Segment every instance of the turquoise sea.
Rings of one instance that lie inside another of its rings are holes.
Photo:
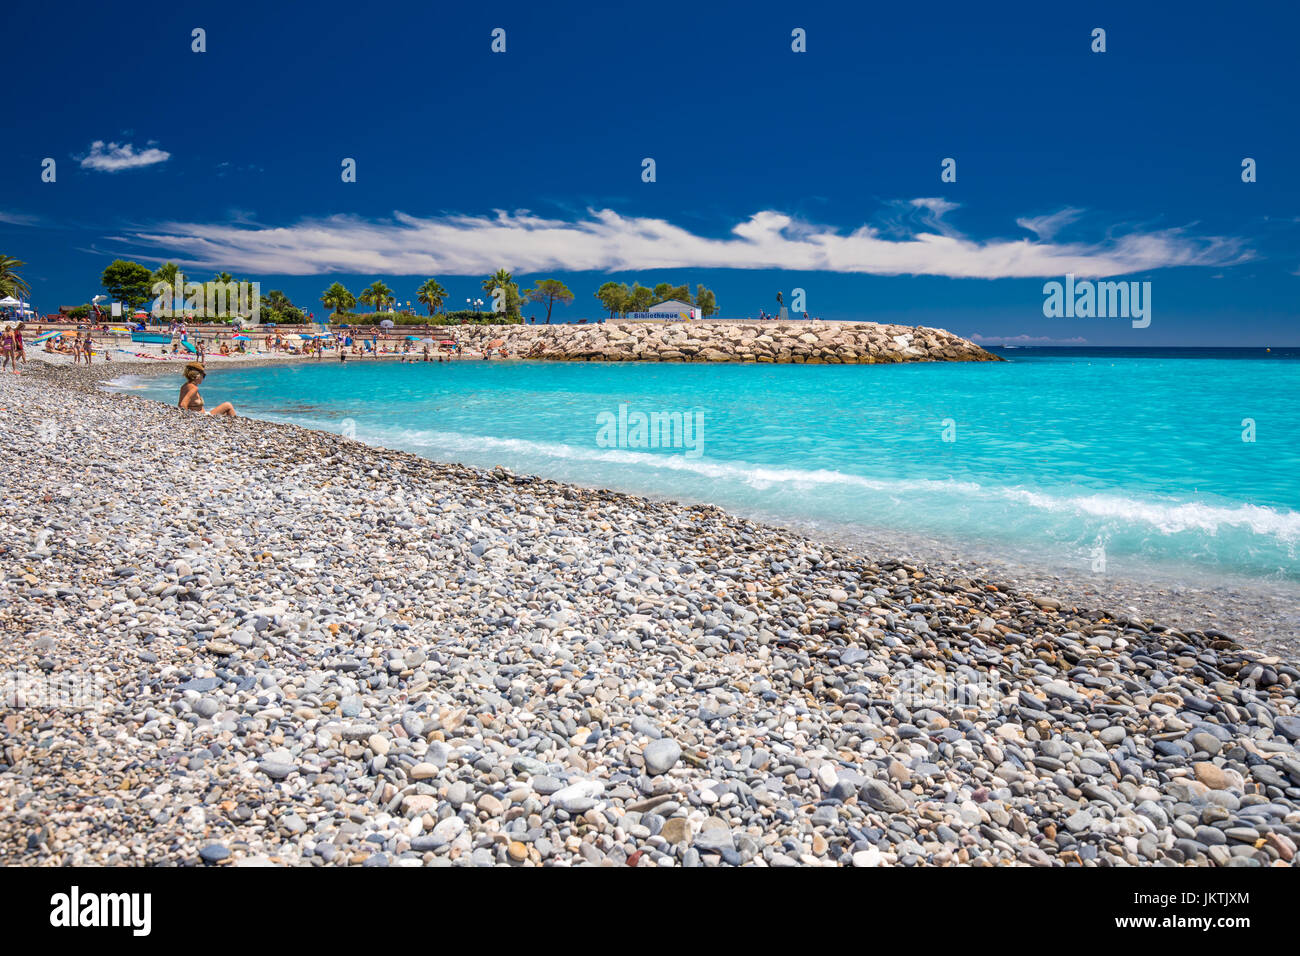
[[[399,364],[350,361],[212,372],[202,389],[210,407],[229,399],[243,415],[350,433],[360,440],[428,456],[656,496],[713,503],[747,515],[850,536],[913,535],[1054,566],[1135,575],[1148,571],[1300,581],[1300,350],[1028,349],[1004,350],[1007,363],[838,366],[481,362]],[[637,413],[687,414],[699,430],[684,447],[638,447]],[[121,380],[117,384],[174,404],[180,378]]]

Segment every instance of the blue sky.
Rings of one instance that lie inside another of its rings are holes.
[[[319,293],[337,278],[355,291],[381,277],[405,300],[432,274],[462,303],[498,265],[522,278],[563,277],[578,297],[556,315],[597,315],[593,291],[606,280],[708,284],[729,316],[754,315],[801,287],[812,315],[942,326],[987,341],[1136,345],[1300,345],[1300,135],[1295,122],[1297,12],[1293,4],[980,4],[660,3],[439,5],[323,3],[308,6],[235,3],[10,5],[6,67],[19,134],[0,153],[0,251],[24,260],[38,311],[89,300],[111,258],[182,262],[198,278],[223,269],[277,289],[320,314]],[[1044,318],[1042,285],[1067,273],[1152,282],[1152,324],[1137,330],[1124,318]],[[1241,182],[1242,158],[1257,160],[1258,182]],[[191,53],[192,28],[206,29],[207,53]],[[342,158],[357,160],[357,182],[341,182]],[[943,158],[957,160],[957,182],[940,181]],[[806,30],[807,53],[791,52],[792,29]],[[57,182],[41,182],[43,158],[57,161]],[[1091,52],[1093,28],[1106,29],[1106,53]],[[506,29],[506,53],[490,52],[495,27]],[[656,160],[656,182],[642,182],[643,158]]]

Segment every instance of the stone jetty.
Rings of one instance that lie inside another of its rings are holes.
[[[456,327],[455,333],[463,346],[476,351],[499,339],[510,355],[530,358],[581,361],[744,362],[810,364],[864,364],[935,361],[1001,361],[999,357],[964,339],[942,329],[866,323],[822,322],[727,322],[653,323],[612,321],[594,325],[497,325]]]

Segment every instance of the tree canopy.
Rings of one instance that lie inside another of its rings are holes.
[[[544,279],[538,281],[535,287],[525,292],[525,298],[529,301],[541,303],[546,306],[547,324],[551,321],[553,305],[557,302],[567,304],[573,301],[574,295],[561,280],[554,279]]]
[[[384,307],[394,300],[393,291],[381,280],[376,280],[359,295],[358,299],[362,302],[370,305],[374,311],[382,311]]]
[[[101,283],[111,296],[133,310],[153,298],[152,289],[155,274],[147,266],[131,261],[119,259],[114,261],[102,272]]]
[[[435,278],[430,277],[417,288],[417,300],[426,307],[430,316],[436,314],[446,300],[448,293]]]
[[[347,313],[356,305],[356,298],[349,290],[340,283],[334,282],[321,296],[321,302],[327,308],[331,309],[334,314]]]
[[[17,270],[24,267],[26,263],[8,255],[0,254],[0,298],[11,296],[20,300],[30,296],[30,288],[28,283],[19,275]]]

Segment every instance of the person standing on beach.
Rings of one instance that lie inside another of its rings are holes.
[[[91,334],[87,330],[83,342],[84,355],[88,368],[92,363],[92,358],[93,354]]]
[[[16,362],[13,358],[13,335],[11,327],[6,325],[0,333],[0,356],[2,356],[2,364],[0,364],[0,372],[8,369],[11,363],[14,363],[13,372],[17,374]]]
[[[25,350],[23,336],[23,331],[25,326],[25,322],[18,322],[13,331],[13,348],[15,364],[15,370],[17,370],[17,363],[20,358],[24,366],[27,361],[25,354]]]

